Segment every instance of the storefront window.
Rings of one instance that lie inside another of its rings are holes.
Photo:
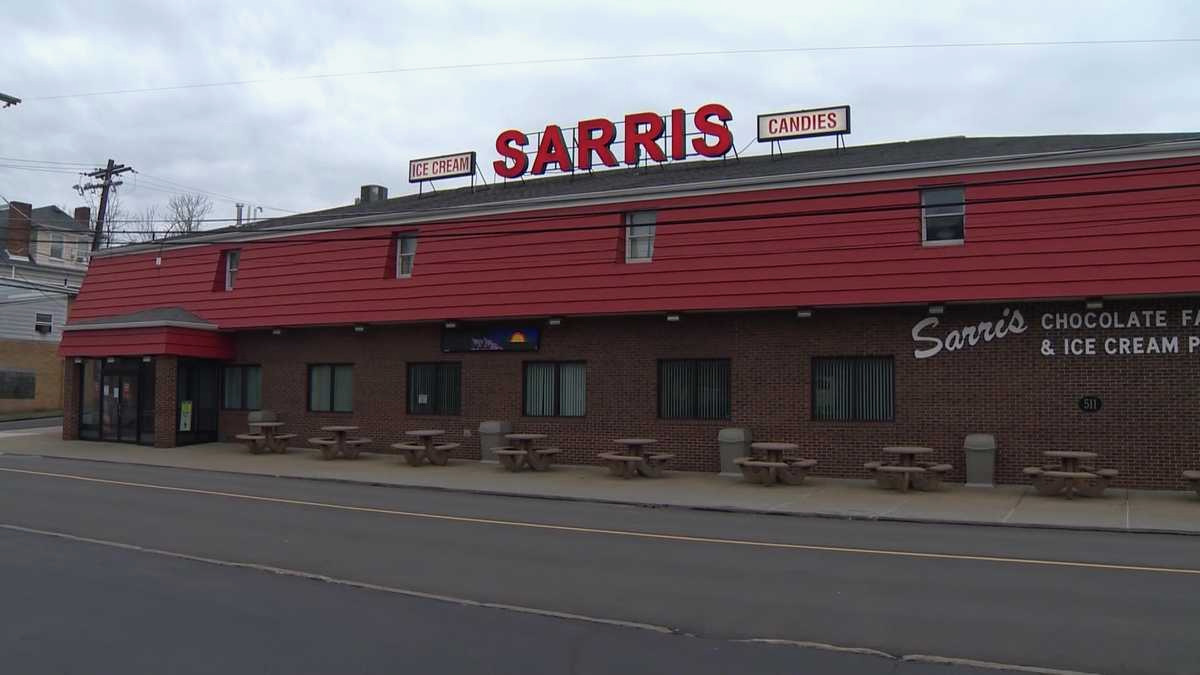
[[[353,366],[348,364],[320,364],[309,366],[309,410],[316,412],[351,412],[353,408]]]
[[[890,357],[843,357],[839,358],[814,358],[812,364],[812,408],[814,420],[841,421],[889,421],[894,419],[894,359]]]
[[[729,359],[690,360],[663,360],[659,362],[659,414],[661,418],[690,419],[724,419],[730,417]]]
[[[262,380],[261,367],[256,365],[225,366],[223,377],[223,388],[222,407],[227,410],[256,410],[261,409],[261,386]]]
[[[83,359],[82,363],[76,365],[80,374],[81,399],[79,435],[81,439],[94,440],[100,440],[101,392],[101,361],[97,359]]]
[[[586,408],[586,365],[581,362],[526,362],[525,367],[524,394],[525,405],[524,412],[525,416],[584,416]]]
[[[408,413],[428,415],[461,415],[461,363],[428,363],[426,364],[410,364],[408,368]]]

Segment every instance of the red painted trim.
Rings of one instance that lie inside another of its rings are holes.
[[[152,355],[171,355],[228,360],[234,358],[234,342],[231,334],[174,327],[153,327],[100,330],[76,330],[64,332],[58,351],[62,357],[96,357]]]

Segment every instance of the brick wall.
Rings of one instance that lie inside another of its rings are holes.
[[[460,457],[478,458],[477,428],[484,419],[510,420],[518,431],[549,433],[552,444],[567,449],[563,462],[589,463],[597,452],[613,447],[609,439],[632,435],[659,438],[661,450],[675,452],[679,469],[718,471],[717,431],[724,427],[749,427],[755,439],[798,442],[806,455],[820,459],[818,474],[863,478],[862,462],[878,458],[881,445],[918,444],[936,448],[938,458],[956,466],[951,479],[964,480],[963,437],[970,432],[995,433],[1000,448],[997,462],[998,482],[1025,483],[1020,468],[1041,462],[1044,449],[1085,449],[1100,452],[1099,465],[1121,470],[1120,485],[1165,488],[1184,487],[1178,473],[1185,468],[1200,468],[1200,383],[1200,347],[1189,353],[1189,336],[1200,336],[1200,327],[1180,328],[1180,310],[1200,307],[1200,301],[1107,303],[1103,311],[1164,310],[1168,328],[1046,331],[1039,325],[1043,312],[1084,312],[1083,303],[950,306],[937,327],[923,333],[944,338],[948,330],[999,319],[1004,306],[1021,311],[1027,330],[925,359],[914,358],[913,324],[927,317],[924,307],[822,311],[805,320],[786,312],[688,315],[679,323],[667,323],[661,316],[567,319],[562,326],[544,328],[540,353],[442,354],[439,326],[372,326],[359,335],[349,328],[289,330],[279,337],[261,331],[237,335],[237,362],[263,365],[263,406],[277,411],[301,441],[328,424],[357,424],[379,450],[401,439],[405,429],[440,428],[464,445]],[[897,409],[892,422],[824,422],[811,419],[809,373],[813,356],[894,355]],[[731,358],[731,420],[657,420],[657,362],[658,358]],[[587,361],[587,416],[580,418],[531,418],[522,416],[522,361],[559,359]],[[461,361],[463,416],[408,416],[405,411],[407,362]],[[356,362],[353,413],[307,413],[307,363]],[[1104,338],[1179,336],[1180,354],[1103,355]],[[1097,356],[1044,356],[1041,342],[1088,335],[1097,338]],[[245,412],[222,412],[221,435],[226,438],[245,430]],[[1080,396],[1100,396],[1104,405],[1098,413],[1079,410]],[[175,390],[160,382],[159,392]]]
[[[155,412],[154,445],[161,448],[174,447],[176,443],[177,419],[177,392],[178,358],[173,356],[157,356],[155,360]]]
[[[61,359],[63,402],[63,439],[68,440],[79,440],[80,413],[80,391],[81,383],[79,369],[72,358]]]
[[[34,398],[0,398],[0,414],[62,409],[63,402],[63,362],[57,353],[58,343],[30,340],[0,340],[0,369],[9,369],[33,371],[36,379]]]

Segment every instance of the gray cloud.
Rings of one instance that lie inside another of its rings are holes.
[[[1049,2],[773,3],[686,2],[408,3],[361,0],[355,3],[236,2],[8,3],[0,12],[6,43],[3,91],[28,100],[0,113],[0,156],[101,163],[110,156],[148,174],[267,205],[303,210],[348,203],[362,183],[383,183],[396,194],[406,192],[408,159],[474,148],[489,168],[495,135],[504,128],[538,129],[547,123],[571,124],[583,118],[722,102],[732,108],[738,148],[753,139],[756,113],[842,103],[854,105],[853,144],[933,136],[1198,130],[1200,45],[1183,45],[892,50],[695,57],[450,70],[308,80],[278,79],[313,73],[608,54],[831,45],[1180,37],[1200,36],[1200,6],[1190,3]],[[0,168],[0,193],[10,199],[75,205],[74,176]],[[46,100],[37,97],[71,93],[257,78],[274,80],[265,84]],[[146,180],[130,179],[121,191],[130,211],[168,198]],[[220,199],[214,216],[232,217],[233,204]],[[828,138],[789,145],[793,149],[828,146]]]

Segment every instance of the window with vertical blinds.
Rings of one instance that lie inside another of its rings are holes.
[[[408,413],[420,415],[461,415],[461,364],[456,362],[409,364],[407,380],[408,384]]]
[[[309,390],[308,399],[310,412],[351,412],[353,408],[353,366],[348,364],[319,364],[309,366]]]
[[[222,407],[227,410],[257,410],[261,408],[262,375],[260,366],[254,365],[234,365],[225,367],[223,377],[223,396]]]
[[[586,411],[586,364],[582,362],[525,362],[524,367],[524,415],[529,416],[584,416]]]
[[[814,420],[845,421],[890,421],[894,419],[895,390],[894,357],[838,357],[834,358],[814,358],[812,362],[812,415]]]
[[[726,359],[709,359],[701,360],[690,359],[686,360],[659,360],[659,417],[667,419],[727,419],[730,415],[730,394],[729,373],[730,361]]]

